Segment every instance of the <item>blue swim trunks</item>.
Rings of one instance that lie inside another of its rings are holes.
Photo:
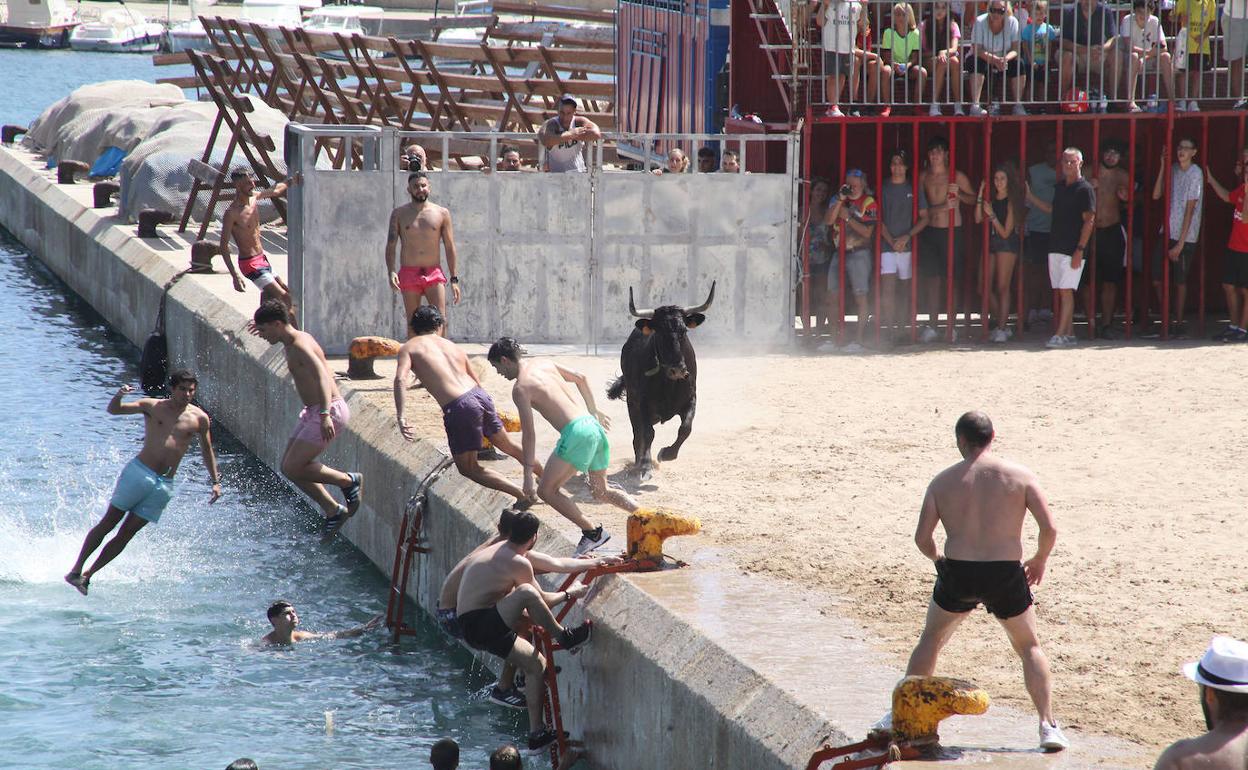
[[[151,523],[158,522],[163,511],[173,495],[174,485],[172,478],[160,475],[135,458],[126,465],[117,481],[110,504],[120,510],[133,513]]]

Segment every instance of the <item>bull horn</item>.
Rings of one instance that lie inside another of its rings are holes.
[[[629,311],[631,315],[640,318],[653,319],[654,313],[654,309],[646,309],[639,311],[635,309],[632,287],[630,285],[629,294]]]
[[[693,308],[686,309],[685,314],[690,315],[705,312],[711,305],[713,301],[715,292],[715,288],[717,281],[713,281],[710,291],[706,300],[703,304]]]

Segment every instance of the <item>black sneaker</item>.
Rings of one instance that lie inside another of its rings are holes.
[[[588,621],[574,628],[566,628],[558,640],[563,649],[571,654],[577,654],[582,646],[589,641],[591,633],[592,624]]]
[[[574,551],[574,556],[579,557],[591,552],[606,544],[610,539],[610,534],[606,533],[601,525],[587,535],[584,531]]]
[[[347,487],[342,488],[344,499],[347,504],[347,510],[348,516],[354,515],[358,510],[360,506],[363,480],[363,475],[357,472],[348,474],[352,482]]]
[[[558,740],[559,736],[553,729],[545,728],[542,731],[530,734],[528,738],[528,752],[533,753],[539,752],[547,748]],[[565,740],[568,736],[566,730],[563,735]]]
[[[1248,330],[1240,329],[1231,338],[1226,341],[1233,342],[1237,343],[1248,342]]]
[[[491,688],[488,696],[488,700],[498,705],[510,708],[523,710],[527,708],[527,702],[524,694],[515,688],[506,690],[496,685]]]

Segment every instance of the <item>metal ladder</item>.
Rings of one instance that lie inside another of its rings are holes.
[[[415,626],[404,624],[404,600],[415,554],[428,553],[430,549],[422,538],[423,518],[429,488],[454,461],[444,456],[424,478],[406,504],[398,535],[391,577],[386,616],[386,626],[391,631],[393,643],[398,643],[404,635],[416,634]]]

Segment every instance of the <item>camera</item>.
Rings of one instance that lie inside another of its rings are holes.
[[[411,154],[407,156],[408,171],[422,171],[423,162],[421,157],[416,154]]]
[[[852,188],[847,184],[843,184],[839,190],[839,196],[843,198],[849,198],[852,194]]]

